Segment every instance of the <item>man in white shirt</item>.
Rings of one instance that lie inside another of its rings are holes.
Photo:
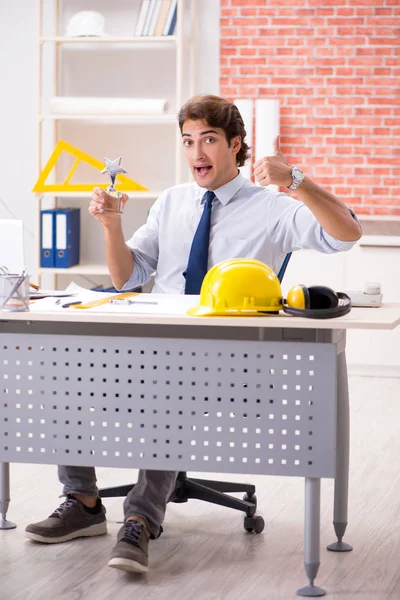
[[[254,166],[255,179],[262,185],[256,185],[243,177],[237,168],[244,164],[249,149],[245,141],[246,133],[239,111],[232,103],[215,96],[200,96],[190,99],[179,112],[179,124],[187,160],[195,182],[175,186],[162,193],[150,211],[147,222],[126,242],[123,235],[120,216],[103,212],[112,201],[107,193],[98,188],[94,189],[89,211],[103,226],[107,263],[113,283],[117,289],[129,289],[148,282],[152,273],[156,273],[153,291],[159,293],[185,293],[185,275],[193,239],[205,206],[204,196],[207,190],[213,192],[208,260],[208,269],[226,258],[247,257],[261,260],[278,272],[286,253],[302,248],[312,248],[327,254],[350,249],[361,236],[361,229],[353,213],[338,199],[315,183],[298,168],[289,165],[280,151],[279,138],[275,141],[274,154],[258,161]],[[108,564],[113,567],[139,573],[148,571],[148,540],[159,536],[168,500],[174,488],[177,473],[168,471],[140,471],[137,484],[124,501],[125,520]],[[98,495],[94,468],[59,466],[59,475],[67,500],[45,521],[29,525],[26,529],[26,537],[46,543],[64,542],[79,537],[106,534],[105,510]],[[283,193],[265,190],[270,183],[296,192],[298,201]]]

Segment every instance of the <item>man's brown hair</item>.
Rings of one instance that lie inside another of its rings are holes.
[[[187,120],[205,120],[211,127],[215,127],[223,129],[229,146],[231,145],[231,141],[235,136],[240,136],[241,140],[241,146],[239,151],[236,156],[237,162],[237,166],[243,166],[246,160],[249,156],[249,146],[245,143],[246,132],[243,120],[239,111],[235,105],[227,100],[218,96],[210,95],[200,95],[190,98],[181,109],[178,116],[179,127],[182,132],[184,122]]]

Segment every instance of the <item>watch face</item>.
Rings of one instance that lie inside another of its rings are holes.
[[[295,167],[292,171],[292,176],[295,181],[300,181],[301,183],[302,179],[303,181],[304,175],[300,168]]]

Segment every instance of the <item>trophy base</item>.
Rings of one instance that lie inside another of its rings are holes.
[[[118,215],[123,214],[123,204],[122,199],[123,193],[115,190],[108,189],[106,190],[111,197],[109,205],[102,210],[103,214],[114,214]]]
[[[118,209],[113,209],[109,208],[111,209],[104,209],[102,210],[102,214],[114,214],[118,215],[119,214],[123,214],[123,210],[122,209],[116,210]]]

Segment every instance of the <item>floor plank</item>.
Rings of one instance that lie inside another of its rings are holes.
[[[0,531],[0,599],[5,600],[151,600],[179,599],[184,600],[289,600],[296,598],[296,589],[306,584],[303,566],[303,481],[299,478],[211,476],[227,480],[250,480],[256,484],[259,510],[266,520],[266,527],[262,535],[249,535],[244,532],[241,513],[193,500],[183,505],[170,504],[168,508],[164,534],[150,545],[150,572],[144,576],[135,576],[109,569],[106,564],[122,519],[122,499],[106,499],[109,535],[51,546],[32,543],[24,538],[24,528],[27,523],[45,518],[56,507],[60,490],[54,466],[12,464],[12,502],[8,517],[19,524],[16,530]],[[352,429],[350,499],[350,521],[345,540],[354,545],[354,552],[343,554],[328,553],[324,547],[334,540],[332,525],[333,481],[324,480],[322,485],[321,534],[321,565],[317,581],[334,600],[400,600],[400,471],[399,467],[400,445],[399,424],[400,380],[352,377],[350,381]],[[135,473],[114,469],[98,469],[98,477],[100,485],[114,485],[135,480]]]

